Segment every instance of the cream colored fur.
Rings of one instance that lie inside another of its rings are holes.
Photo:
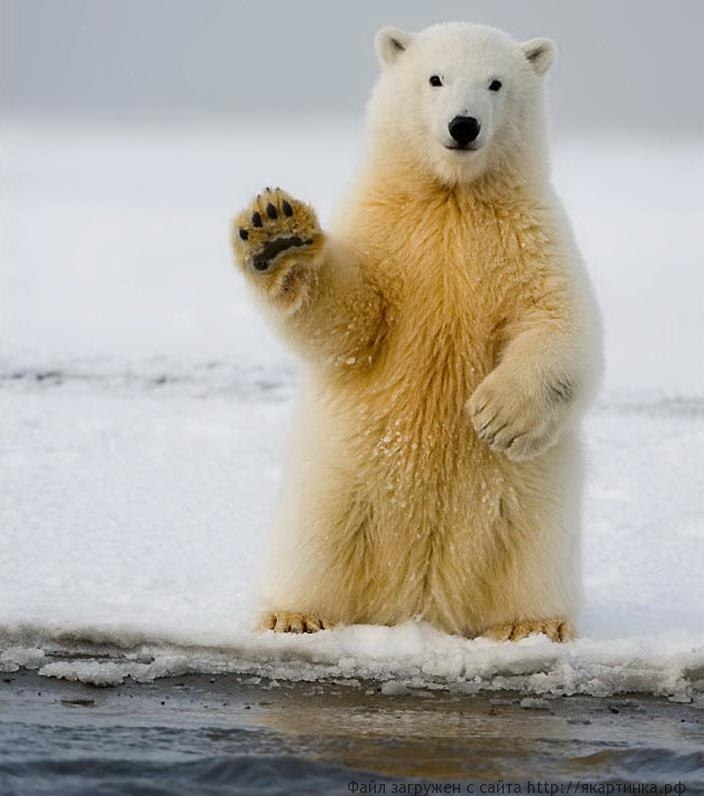
[[[391,28],[379,32],[376,46],[384,69],[368,107],[369,141],[363,168],[329,231],[322,233],[312,210],[281,191],[266,191],[235,220],[234,242],[237,259],[282,335],[307,363],[305,384],[296,413],[281,502],[262,587],[265,626],[279,630],[313,630],[335,623],[394,624],[418,616],[449,632],[513,639],[540,630],[556,640],[567,636],[577,608],[579,590],[578,557],[582,469],[578,435],[581,412],[594,391],[599,369],[598,332],[591,291],[566,220],[548,182],[541,77],[553,58],[554,46],[545,39],[521,45],[504,34],[479,25],[438,25],[414,36]],[[485,138],[478,152],[451,152],[444,147],[447,123],[455,114],[479,117]],[[298,240],[259,271],[251,265],[268,240]],[[497,76],[502,82],[502,96],[492,96],[485,86]],[[428,87],[429,75],[443,73],[443,87]],[[251,224],[257,212],[262,226]]]

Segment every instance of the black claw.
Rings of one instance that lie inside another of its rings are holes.
[[[555,402],[563,402],[568,403],[573,399],[574,393],[574,386],[569,379],[564,379],[548,386],[549,397]]]
[[[285,200],[284,200],[282,204],[282,206],[283,212],[285,216],[290,217],[293,215],[293,210],[289,202]]]
[[[248,238],[248,231],[244,228],[239,228],[239,235],[242,240],[247,240]]]
[[[261,216],[258,212],[254,212],[251,220],[254,227],[262,227],[262,220]]]
[[[267,216],[272,220],[277,218],[278,214],[276,208],[272,203],[268,203],[266,207]]]
[[[271,189],[268,185],[265,189],[265,191],[270,193],[271,191]]]

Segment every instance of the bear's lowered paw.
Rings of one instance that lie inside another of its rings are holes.
[[[527,461],[540,455],[557,441],[560,428],[560,411],[556,404],[546,399],[545,390],[499,371],[493,371],[478,386],[468,402],[467,407],[473,425],[479,437],[489,445],[492,450],[503,453],[513,461]]]
[[[483,633],[484,637],[499,641],[516,641],[534,634],[544,634],[551,640],[557,642],[563,642],[571,640],[575,635],[573,628],[569,622],[561,619],[552,619],[548,620],[519,620],[494,626],[488,629]]]
[[[259,630],[271,630],[282,633],[288,632],[293,633],[311,633],[326,629],[330,627],[330,623],[319,617],[300,612],[279,611],[275,612],[266,612],[260,617]]]
[[[235,218],[233,228],[233,246],[238,260],[246,267],[261,273],[269,272],[289,254],[295,253],[298,260],[314,257],[321,250],[322,234],[315,212],[309,206],[295,199],[279,188],[266,188],[262,193],[258,194],[248,207]]]

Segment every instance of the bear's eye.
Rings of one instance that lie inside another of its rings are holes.
[[[498,80],[494,79],[490,84],[489,86],[489,90],[496,92],[500,90],[502,86],[502,83]]]
[[[433,75],[429,78],[429,82],[431,86],[435,87],[439,87],[443,85],[442,80],[439,75]]]

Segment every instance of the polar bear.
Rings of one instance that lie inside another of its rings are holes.
[[[267,188],[233,221],[235,259],[278,331],[306,362],[305,383],[296,413],[280,505],[262,585],[263,627],[282,632],[312,632],[338,624],[365,623],[391,625],[416,617],[451,633],[514,640],[539,631],[559,642],[571,636],[579,592],[578,561],[582,475],[579,434],[580,417],[594,392],[600,369],[600,337],[592,290],[565,217],[549,183],[542,79],[555,57],[555,44],[543,37],[520,43],[497,29],[463,22],[432,26],[417,34],[384,27],[375,38],[381,73],[368,105],[368,146],[358,176],[330,229],[322,231],[312,208],[282,190]]]

